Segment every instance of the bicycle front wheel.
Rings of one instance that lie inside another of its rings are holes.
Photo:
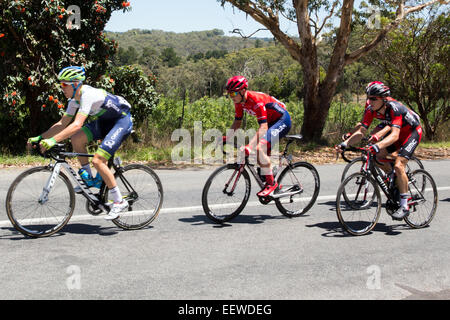
[[[320,180],[319,175],[314,166],[306,162],[298,162],[288,166],[283,170],[278,179],[279,190],[275,192],[278,194],[284,193],[289,196],[278,198],[275,202],[278,209],[283,215],[290,218],[299,216],[305,214],[314,204],[320,191]]]
[[[203,189],[202,196],[202,205],[206,216],[216,223],[223,223],[232,219],[241,213],[248,201],[251,187],[249,173],[244,169],[241,174],[239,171],[240,165],[236,164],[229,164],[219,168],[210,175]]]
[[[418,169],[411,173],[409,179],[408,184],[410,196],[408,203],[410,210],[410,214],[403,219],[411,228],[423,228],[429,225],[436,213],[438,201],[438,195],[436,185],[433,178],[426,170]]]
[[[362,173],[354,173],[346,178],[341,184],[338,190],[336,200],[336,209],[338,220],[346,231],[353,235],[363,235],[369,233],[375,226],[379,218],[381,210],[381,196],[380,191],[374,180]]]
[[[46,183],[50,180],[53,170],[47,167],[37,167],[26,171],[19,175],[12,183],[8,191],[6,199],[6,209],[8,217],[15,229],[25,235],[32,237],[44,237],[52,235],[62,229],[69,221],[73,213],[75,205],[75,194],[72,186],[69,180],[65,174],[61,172],[59,174],[53,182],[50,192],[45,191]]]
[[[163,188],[160,180],[156,173],[149,167],[145,165],[135,164],[124,166],[123,171],[115,173],[116,182],[124,199],[128,201],[129,205],[128,211],[121,213],[118,219],[112,220],[114,224],[123,229],[130,230],[140,229],[145,227],[155,220],[159,213],[163,202]]]

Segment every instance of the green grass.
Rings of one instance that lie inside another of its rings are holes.
[[[426,148],[450,148],[450,141],[434,142],[428,142],[422,141],[421,143],[420,141],[419,147]]]
[[[37,165],[41,165],[48,162],[48,161],[39,156],[26,155],[20,156],[21,155],[15,156],[10,156],[2,154],[1,156],[0,154],[0,165],[9,166],[20,166]]]
[[[121,149],[117,154],[125,163],[140,162],[159,164],[172,164],[172,146],[157,147],[151,146],[147,147],[134,145],[134,147],[129,147],[125,149]],[[35,166],[48,164],[50,161],[39,156],[29,155],[14,155],[16,156],[2,154],[0,157],[0,166],[14,166],[18,167],[23,166]],[[296,152],[319,151],[325,146],[313,143],[294,145],[290,148],[291,152],[295,150]],[[424,141],[420,143],[419,148],[441,148],[450,149],[450,141],[434,142],[426,142]],[[193,163],[194,155],[194,151],[192,150],[191,158]],[[284,149],[284,144],[281,145],[280,150]],[[76,158],[72,160],[76,162]],[[208,143],[203,146],[206,147]]]

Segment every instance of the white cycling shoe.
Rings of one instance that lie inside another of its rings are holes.
[[[408,208],[400,207],[396,212],[392,214],[392,218],[395,220],[401,220],[408,216],[410,212]]]
[[[117,219],[120,215],[120,212],[125,211],[128,207],[129,205],[127,201],[126,200],[122,200],[122,202],[118,203],[113,203],[111,207],[111,210],[107,214],[105,218],[105,220],[113,220]]]

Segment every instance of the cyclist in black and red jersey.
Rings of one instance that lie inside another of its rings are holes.
[[[374,83],[366,88],[367,97],[370,102],[369,107],[365,110],[361,125],[349,138],[336,147],[337,151],[344,149],[349,145],[356,143],[364,136],[373,120],[375,118],[379,119],[386,123],[391,129],[390,134],[383,140],[368,146],[369,150],[378,157],[384,157],[389,153],[396,157],[394,166],[397,177],[397,184],[400,194],[400,202],[401,206],[392,216],[396,219],[402,219],[409,214],[409,209],[407,204],[408,196],[408,180],[405,171],[405,167],[421,140],[422,134],[422,130],[419,116],[414,112],[390,96],[390,88],[381,83]]]
[[[371,131],[369,139],[369,142],[375,143],[382,139],[384,136],[390,132],[390,128],[385,121],[383,121]],[[342,141],[346,140],[362,126],[362,122],[358,122],[353,129],[349,132],[342,135]],[[366,90],[371,86],[374,84],[379,84],[384,85],[382,82],[378,81],[374,81],[370,83],[366,86]],[[365,105],[365,110],[370,107],[370,101],[371,100],[367,99]]]
[[[274,143],[278,141],[288,133],[291,127],[291,119],[285,105],[273,97],[266,94],[247,90],[248,86],[248,82],[246,78],[242,76],[237,76],[230,78],[227,82],[226,89],[229,96],[235,104],[235,120],[230,128],[234,131],[241,127],[242,120],[244,111],[252,115],[256,116],[260,127],[259,128],[256,135],[250,140],[249,144],[242,148],[247,157],[255,146],[258,153],[258,161],[265,176],[266,185],[257,195],[261,197],[267,197],[279,186],[274,179],[271,163],[269,155]]]

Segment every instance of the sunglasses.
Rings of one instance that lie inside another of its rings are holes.
[[[73,85],[73,83],[63,82],[61,82],[60,85],[62,88],[65,88]]]
[[[233,98],[237,96],[238,94],[238,92],[228,92],[227,95],[231,98]]]
[[[368,100],[373,101],[379,100],[382,98],[376,97],[367,97]]]

